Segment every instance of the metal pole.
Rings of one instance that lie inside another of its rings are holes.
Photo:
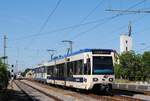
[[[69,40],[64,40],[61,42],[65,42],[69,43],[69,48],[66,50],[68,50],[67,55],[70,51],[71,54],[73,51],[73,45],[72,47],[73,41]]]
[[[4,64],[6,63],[5,59],[6,61],[6,41],[7,37],[8,36],[4,35]]]
[[[19,70],[18,69],[18,61],[16,59],[16,66],[15,64],[16,72],[17,74]]]
[[[53,59],[54,53],[56,50],[48,49],[47,50],[51,57],[51,61]],[[51,53],[50,54],[50,52],[51,52]]]
[[[72,44],[74,42],[71,41],[69,42],[70,46],[70,50],[71,54],[73,50],[72,47],[73,49]]]

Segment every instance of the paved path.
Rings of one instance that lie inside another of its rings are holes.
[[[113,89],[127,90],[130,91],[145,92],[150,92],[150,84],[143,84],[129,83],[115,83],[117,84],[113,84]]]
[[[30,100],[26,95],[26,94],[19,89],[16,85],[15,83],[9,83],[7,91],[6,89],[4,93],[6,94],[4,94],[4,98],[0,100],[1,101],[30,101]]]

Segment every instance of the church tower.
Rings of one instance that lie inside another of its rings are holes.
[[[120,36],[120,53],[125,52],[132,50],[132,40],[131,33],[132,35],[131,23],[129,23],[128,30],[128,34],[124,34]]]

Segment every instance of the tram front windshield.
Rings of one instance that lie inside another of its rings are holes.
[[[94,56],[93,59],[93,74],[113,74],[114,73],[113,68],[113,64],[112,57],[110,56]]]

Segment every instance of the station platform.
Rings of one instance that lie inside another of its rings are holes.
[[[140,84],[136,83],[114,83],[113,85],[113,89],[125,90],[130,91],[140,92],[143,93],[148,92],[149,94],[150,90],[150,84],[142,84],[138,83]]]

